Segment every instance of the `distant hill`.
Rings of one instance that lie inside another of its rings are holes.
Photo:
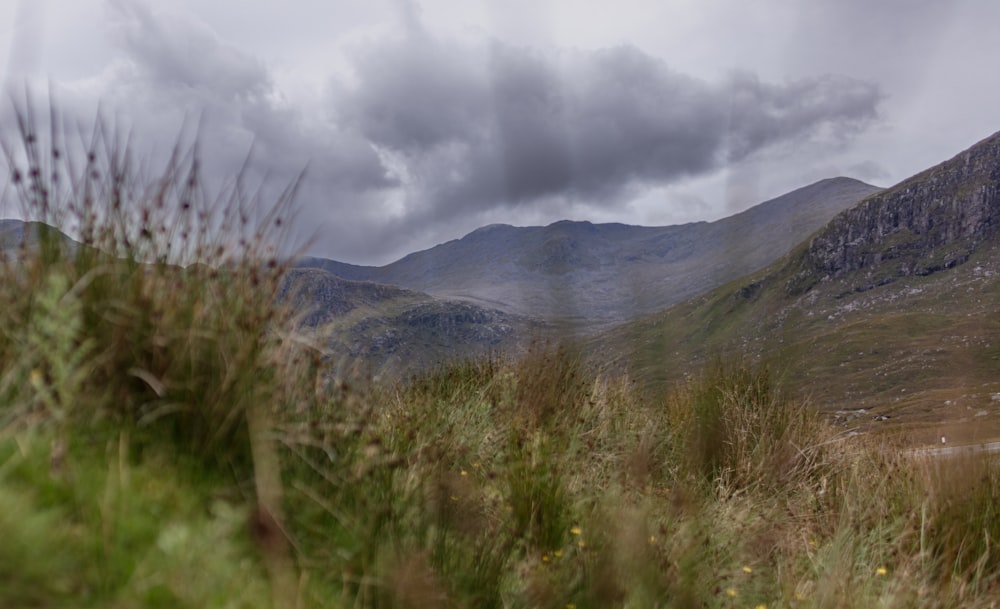
[[[384,378],[400,378],[457,359],[479,357],[493,353],[515,355],[527,347],[532,340],[542,340],[553,329],[542,322],[465,302],[441,300],[419,292],[368,282],[346,280],[319,269],[293,269],[285,274],[279,299],[292,304],[300,313],[299,326],[312,330],[334,357],[349,365],[356,365]]]
[[[0,248],[7,250],[18,247],[24,239],[25,222],[13,219],[4,219],[0,221]]]
[[[623,326],[592,339],[594,345],[617,354],[611,365],[622,365],[651,387],[665,387],[717,356],[747,355],[771,361],[787,377],[788,385],[809,396],[816,405],[847,425],[863,428],[901,421],[918,437],[928,441],[946,433],[958,437],[1000,435],[1000,134],[996,134],[945,162],[870,197],[835,217],[827,226],[766,269],[727,284],[670,309]]]
[[[0,249],[5,255],[14,253],[22,247],[33,247],[37,245],[39,240],[39,229],[45,225],[38,222],[27,222],[17,219],[0,219]],[[63,244],[71,250],[79,245],[69,237],[56,230],[56,234]]]
[[[820,181],[719,221],[660,227],[563,221],[543,227],[486,226],[460,238],[408,256],[383,267],[362,267],[319,258],[303,258],[299,266],[321,268],[346,279],[371,281],[419,290],[440,298],[465,300],[519,314],[578,323],[585,326],[626,320],[662,309],[765,266],[839,214],[879,188],[846,177]]]

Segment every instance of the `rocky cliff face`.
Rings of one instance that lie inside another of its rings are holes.
[[[789,292],[803,292],[816,283],[858,271],[855,290],[863,291],[905,276],[926,275],[962,264],[977,247],[1000,232],[1000,131],[948,161],[921,173],[888,190],[870,196],[857,205],[834,218],[827,227],[812,239],[803,255],[800,272],[787,285]]]

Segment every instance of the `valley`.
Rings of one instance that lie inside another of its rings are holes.
[[[682,606],[993,607],[998,581],[996,498],[1000,483],[988,442],[1000,436],[1000,251],[997,189],[1000,134],[890,189],[870,193],[784,248],[766,249],[785,228],[783,211],[759,226],[760,209],[717,223],[654,228],[563,222],[527,230],[493,225],[441,248],[456,254],[443,278],[473,277],[476,269],[520,268],[495,296],[424,291],[345,275],[362,272],[330,261],[317,268],[270,256],[263,242],[229,253],[233,239],[189,244],[210,257],[186,266],[171,263],[157,224],[137,224],[124,212],[83,247],[54,226],[4,222],[0,320],[0,503],[0,564],[8,565],[0,599],[4,606],[207,606],[226,598],[247,607],[345,606],[646,607],[680,599]],[[627,312],[611,278],[669,267],[673,255],[701,290],[672,304],[649,304],[692,286],[657,274],[635,284],[651,300]],[[545,296],[560,307],[515,310],[520,287],[543,276],[566,289]],[[495,244],[518,235],[535,245],[499,256]],[[110,201],[123,200],[127,181],[112,179]],[[583,278],[583,299],[558,277]],[[440,268],[428,262],[421,280],[429,282]]]
[[[461,359],[488,352],[521,353],[531,344],[567,340],[581,343],[591,365],[606,375],[628,375],[654,397],[668,391],[714,360],[749,360],[767,364],[791,393],[812,405],[847,433],[887,433],[913,445],[939,442],[942,435],[954,442],[976,442],[1000,437],[1000,353],[1000,213],[997,196],[1000,173],[1000,137],[994,135],[953,158],[884,191],[847,179],[825,180],[718,222],[657,228],[566,222],[526,229],[497,224],[383,267],[358,267],[320,259],[303,259],[299,268],[321,268],[375,289],[392,290],[452,321],[418,330],[421,318],[396,305],[362,307],[328,325],[334,351],[370,361],[390,377],[403,361],[415,362],[409,371],[454,357]],[[427,291],[422,293],[376,286],[378,281]]]

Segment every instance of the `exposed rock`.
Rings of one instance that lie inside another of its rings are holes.
[[[396,299],[428,297],[404,289],[368,282],[347,280],[318,269],[290,269],[285,275],[278,295],[279,301],[288,303],[302,314],[301,324],[312,327],[323,325],[360,307],[375,307],[382,303]]]
[[[813,238],[803,256],[800,271],[787,286],[789,292],[804,292],[817,282],[863,270],[869,271],[857,275],[855,291],[864,291],[905,276],[926,275],[964,263],[979,245],[996,235],[1000,227],[1000,133],[997,133],[947,161],[915,176],[890,189],[870,196],[857,205],[834,218],[826,228]]]
[[[331,356],[367,365],[375,375],[398,377],[429,369],[456,358],[478,357],[491,352],[517,352],[534,336],[546,329],[534,320],[467,302],[439,300],[423,293],[366,281],[347,280],[318,269],[301,268],[288,271],[279,292],[279,299],[299,311],[298,322],[302,328],[313,329],[329,350]]]

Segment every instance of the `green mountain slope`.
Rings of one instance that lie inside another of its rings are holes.
[[[610,365],[628,370],[652,388],[665,388],[713,357],[747,356],[772,362],[785,376],[787,382],[833,418],[853,428],[866,429],[900,423],[921,441],[944,435],[967,438],[1000,435],[1000,194],[1000,133],[981,142],[952,159],[873,196],[837,216],[829,225],[770,267],[667,310],[594,338],[592,344],[612,353]]]

